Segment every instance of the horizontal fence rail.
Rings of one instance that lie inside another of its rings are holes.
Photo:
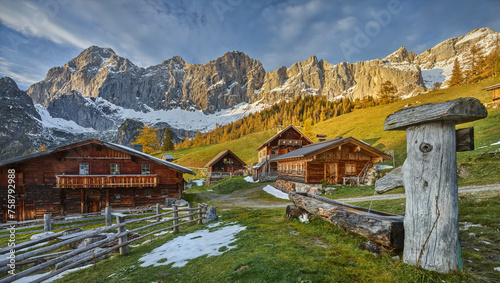
[[[36,279],[31,282],[41,282],[55,276],[60,273],[84,263],[95,259],[119,249],[121,255],[127,255],[130,243],[143,239],[154,234],[173,229],[173,233],[179,233],[179,226],[196,222],[201,225],[206,218],[207,204],[200,204],[194,209],[191,204],[186,208],[179,209],[177,205],[173,205],[173,210],[161,214],[160,205],[156,205],[156,214],[138,219],[125,219],[129,215],[118,212],[114,212],[108,207],[105,212],[105,222],[107,226],[101,227],[95,230],[84,231],[81,229],[71,236],[70,230],[59,232],[44,238],[29,241],[15,245],[18,252],[25,249],[34,248],[40,245],[59,238],[60,242],[47,246],[42,247],[16,255],[16,266],[26,265],[39,260],[47,260],[42,263],[0,280],[0,283],[13,281],[32,274],[81,254],[84,252],[113,243],[118,239],[118,244],[90,255],[49,273],[42,277]],[[114,230],[118,231],[115,234],[107,235],[106,239],[100,240],[88,245],[72,250],[53,253],[48,253],[66,246],[71,246],[88,238]],[[160,225],[163,225],[172,221],[172,225],[153,231],[132,239],[127,238],[130,233],[134,233]],[[5,272],[9,270],[9,259],[6,257],[0,260],[0,271]],[[145,221],[156,221],[127,231],[126,226]],[[0,255],[9,253],[11,248],[0,248]],[[110,217],[116,217],[116,224],[111,225]],[[179,212],[188,212],[180,217]],[[179,220],[187,218],[187,220],[179,223]],[[171,216],[170,218],[161,219],[166,216]]]

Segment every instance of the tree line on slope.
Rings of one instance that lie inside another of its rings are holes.
[[[471,47],[468,55],[463,61],[463,67],[460,63],[457,58],[455,59],[449,84],[449,86],[455,86],[474,83],[487,78],[500,74],[500,39],[497,35],[494,50],[485,56],[483,50],[476,44]]]
[[[399,99],[394,94],[398,91],[391,82],[387,81],[382,86],[379,97],[373,97],[369,96],[363,99],[352,100],[348,98],[343,98],[333,101],[329,101],[323,96],[318,96],[308,95],[296,98],[291,101],[283,101],[272,106],[260,112],[251,114],[241,119],[223,126],[217,124],[215,129],[205,133],[201,133],[198,131],[195,137],[191,139],[187,138],[183,141],[175,145],[175,149],[179,149],[212,144],[216,144],[238,139],[249,134],[267,130],[273,129],[280,125],[286,126],[292,124],[304,127],[305,134],[310,134],[310,129],[312,125],[329,119],[334,117],[348,113],[356,109],[361,109],[371,107],[378,105],[390,103]]]

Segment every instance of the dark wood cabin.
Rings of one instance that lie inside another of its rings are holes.
[[[278,179],[277,186],[281,189],[287,191],[293,190],[293,183],[310,184],[318,184],[325,180],[329,184],[345,183],[345,181],[360,183],[369,168],[375,163],[393,159],[392,157],[367,144],[364,142],[351,137],[345,138],[338,138],[305,146],[289,153],[272,159],[272,161],[278,163]]]
[[[496,84],[496,85],[491,86],[484,89],[483,90],[491,91],[493,95],[492,100],[493,98],[493,106],[495,106],[500,105],[500,84]]]
[[[0,196],[2,213],[2,219],[6,221],[8,190],[8,173],[15,169],[15,178],[16,220],[20,221],[38,218],[42,218],[44,213],[51,213],[55,215],[75,214],[97,212],[108,206],[115,208],[133,208],[165,203],[165,198],[180,198],[184,189],[183,173],[194,174],[192,170],[151,156],[122,145],[92,139],[61,147],[54,150],[40,152],[0,162]]]
[[[288,153],[309,144],[313,144],[313,141],[299,130],[298,128],[293,125],[289,125],[284,129],[268,140],[256,149],[258,152],[258,164],[253,167],[253,179],[258,180],[265,176],[276,176],[277,172],[277,163],[271,160],[271,159]]]
[[[205,168],[208,168],[206,183],[208,185],[215,183],[223,179],[233,176],[241,176],[244,174],[244,170],[247,164],[236,155],[232,151],[228,149],[221,152],[205,165]]]

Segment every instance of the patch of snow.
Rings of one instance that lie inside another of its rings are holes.
[[[388,165],[376,165],[376,170],[379,171],[387,169],[391,169],[395,167]]]
[[[444,70],[445,69],[439,68],[433,68],[435,69],[425,70],[421,70],[422,77],[426,88],[433,88],[435,83],[441,83],[441,84],[446,80],[446,76],[443,74]]]
[[[493,143],[489,146],[497,145],[500,145],[500,141],[499,141],[495,143]]]
[[[69,133],[79,133],[96,132],[96,130],[92,128],[86,128],[79,125],[73,121],[69,121],[61,118],[53,118],[50,114],[46,108],[36,103],[35,107],[37,111],[41,118],[41,120],[35,119],[41,123],[41,125],[47,128],[56,128]]]
[[[244,178],[244,180],[251,183],[255,183],[257,181],[253,181],[255,180],[250,176],[248,176]]]
[[[207,179],[196,179],[198,180],[193,180],[193,184],[194,183],[198,186],[203,186],[206,180]]]
[[[458,229],[462,231],[467,231],[469,228],[474,227],[482,227],[482,225],[478,224],[474,224],[466,222],[460,222],[459,224],[464,226]]]
[[[164,231],[154,234],[154,236],[159,236],[171,233],[173,233],[173,231]]]
[[[182,236],[176,238],[155,249],[149,253],[140,258],[139,261],[142,261],[141,267],[166,265],[173,264],[172,267],[181,267],[186,265],[188,260],[196,258],[205,255],[208,257],[222,254],[224,251],[219,251],[225,247],[225,251],[232,249],[237,246],[231,244],[235,242],[235,235],[247,228],[239,225],[230,225],[215,231],[210,232],[208,229],[202,230]],[[162,262],[158,262],[161,260],[166,260]]]
[[[44,281],[42,282],[52,282],[63,277],[63,276],[72,272],[88,268],[92,266],[93,266],[93,264],[89,264],[89,265],[67,270],[55,276]],[[26,276],[15,281],[12,282],[14,283],[27,283],[32,282],[37,279],[42,277],[50,273],[51,272],[46,272],[48,273],[39,274],[28,276]]]
[[[281,191],[269,185],[263,188],[264,191],[278,198],[285,199],[289,200],[288,195],[288,194]]]
[[[494,267],[494,270],[500,272],[500,267],[496,267],[495,269]]]

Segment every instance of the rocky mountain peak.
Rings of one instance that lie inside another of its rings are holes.
[[[14,80],[9,77],[4,77],[0,78],[0,94],[5,95],[14,92],[8,91],[11,90],[18,91],[19,89],[17,85]]]
[[[414,61],[417,56],[415,53],[409,51],[403,46],[400,47],[400,48],[391,54],[384,58],[385,61],[389,61],[395,63],[401,63],[406,62],[410,63]]]

